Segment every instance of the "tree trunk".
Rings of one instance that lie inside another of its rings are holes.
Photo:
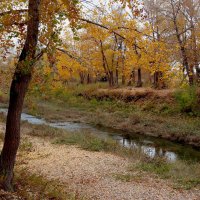
[[[200,81],[200,69],[198,64],[195,65],[196,71],[197,82],[199,85]]]
[[[189,71],[189,84],[190,86],[194,85],[194,72],[193,65],[191,65]]]
[[[164,89],[166,86],[163,80],[162,81],[163,75],[164,74],[160,71],[156,71],[154,74],[154,78],[153,87],[156,89]]]
[[[115,82],[118,87],[119,84],[119,72],[117,67],[116,69],[116,73]]]
[[[130,78],[127,85],[130,86],[135,83],[135,70],[133,70],[130,75]]]
[[[189,66],[188,57],[186,51],[186,49],[183,39],[181,39],[181,35],[182,35],[179,30],[179,28],[177,20],[177,15],[179,11],[180,10],[175,10],[175,7],[174,2],[175,1],[171,0],[171,2],[173,18],[172,20],[173,20],[174,27],[176,34],[177,40],[180,47],[181,55],[182,53],[183,67],[184,67],[183,71],[184,73],[186,69],[186,72],[189,79],[189,84],[192,85],[193,85],[193,69],[191,72],[191,68]]]
[[[20,122],[22,109],[25,96],[29,83],[31,79],[32,70],[34,62],[38,38],[39,26],[39,10],[40,0],[29,0],[29,18],[28,24],[26,41],[18,62],[13,78],[11,85],[10,92],[10,99],[7,118],[5,136],[3,148],[1,153],[0,166],[0,171],[3,178],[3,185],[5,190],[13,191],[12,182],[13,177],[13,173],[17,151],[19,146],[20,140]]]
[[[193,66],[189,66],[187,54],[186,56],[186,50],[184,46],[182,46],[181,49],[183,61],[183,65],[186,71],[187,75],[189,79],[189,85],[193,85],[194,82],[193,77],[194,76],[193,71]]]
[[[125,85],[126,81],[125,79],[125,75],[122,75],[122,85]]]
[[[108,78],[109,80],[109,86],[112,87],[113,87],[115,83],[114,82],[114,78],[113,71],[110,71],[109,74]]]
[[[85,76],[84,72],[79,72],[80,80],[80,84],[84,84],[85,80]]]
[[[90,74],[88,72],[87,77],[87,84],[91,84],[92,82],[92,80]]]
[[[142,78],[141,69],[139,67],[138,72],[138,78],[136,87],[142,87],[143,83],[142,82]]]

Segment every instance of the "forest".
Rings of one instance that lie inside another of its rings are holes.
[[[0,5],[0,144],[1,148],[0,159],[0,200],[74,200],[85,199],[116,200],[164,199],[169,200],[195,200],[200,199],[200,0],[43,0],[1,0]]]

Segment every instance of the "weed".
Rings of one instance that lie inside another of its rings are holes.
[[[146,171],[155,174],[164,179],[171,179],[174,183],[174,187],[176,188],[191,189],[191,188],[200,186],[200,163],[191,163],[183,161],[178,161],[171,163],[170,163],[163,159],[157,158],[153,159],[142,159],[137,165],[133,165],[130,169],[130,171],[133,171],[137,169],[141,169],[142,171]]]
[[[114,174],[113,177],[117,180],[119,180],[123,182],[131,182],[134,178],[135,177],[131,174],[130,173],[126,174]]]
[[[33,149],[33,145],[31,141],[30,142],[28,138],[24,138],[21,143],[19,147],[19,150],[22,152],[26,151],[24,152],[29,152]]]
[[[32,200],[39,199],[50,200],[48,199],[61,200],[66,200],[66,199],[70,200],[74,200],[76,199],[76,195],[67,191],[67,188],[65,184],[65,187],[57,181],[56,180],[52,180],[50,181],[39,175],[33,174],[29,174],[28,170],[26,169],[18,169],[16,174],[15,177],[15,182],[17,183],[16,188],[16,193],[25,199]]]
[[[174,95],[179,107],[180,111],[182,112],[189,113],[191,115],[196,115],[200,114],[200,112],[199,108],[200,108],[198,104],[198,99],[197,88],[193,86],[194,87],[188,87],[185,89],[176,91]]]
[[[78,145],[83,149],[91,151],[107,151],[111,148],[113,147],[113,150],[117,148],[116,147],[115,148],[112,140],[105,140],[95,136],[89,133],[69,133],[64,136],[58,138],[55,142],[57,144],[77,145]]]

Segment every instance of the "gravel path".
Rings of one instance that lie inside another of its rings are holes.
[[[31,138],[35,150],[29,154],[26,165],[29,169],[35,173],[38,173],[50,179],[56,179],[65,184],[74,192],[87,197],[90,199],[109,200],[200,200],[200,193],[197,191],[184,191],[172,189],[169,184],[162,180],[159,180],[149,176],[138,179],[128,182],[117,180],[114,175],[119,174],[126,174],[128,166],[130,165],[130,161],[117,156],[102,152],[91,152],[82,150],[73,146],[55,145],[41,139],[35,138]]]

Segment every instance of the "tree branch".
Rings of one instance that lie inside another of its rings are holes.
[[[0,17],[7,15],[14,14],[28,13],[28,10],[26,9],[21,9],[17,10],[13,10],[7,11],[0,13]]]

